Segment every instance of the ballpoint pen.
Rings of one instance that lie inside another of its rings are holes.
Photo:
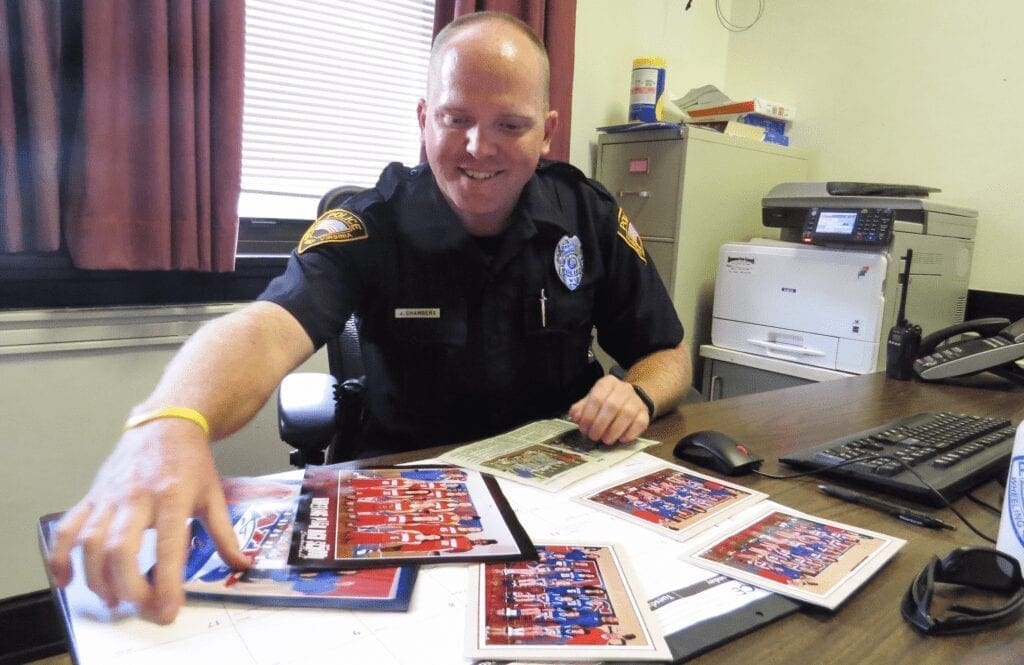
[[[955,526],[930,515],[851,490],[830,485],[818,485],[819,489],[826,494],[849,502],[867,506],[894,516],[909,523],[934,529],[955,529]]]

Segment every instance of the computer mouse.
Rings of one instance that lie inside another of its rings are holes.
[[[727,434],[714,430],[703,430],[688,434],[681,438],[672,452],[679,459],[732,476],[745,474],[759,468],[764,460]]]

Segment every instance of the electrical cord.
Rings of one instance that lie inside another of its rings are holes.
[[[865,462],[880,459],[895,461],[917,478],[921,485],[933,493],[940,500],[944,507],[948,509],[962,521],[971,531],[984,540],[994,544],[997,540],[986,535],[977,529],[959,510],[955,508],[945,496],[931,485],[912,467],[903,460],[891,455],[870,455],[854,458],[837,464],[788,475],[778,475],[770,474],[757,470],[753,473],[766,478],[781,480],[786,480],[810,476],[856,463]],[[990,509],[995,508],[983,503]]]
[[[1000,516],[1002,512],[1001,508],[1000,508],[980,499],[969,493],[964,494],[969,500],[993,513]]]
[[[742,32],[747,30],[754,26],[759,21],[763,14],[765,7],[765,0],[759,0],[757,13],[753,20],[748,24],[743,26],[732,23],[725,15],[721,7],[721,0],[716,0],[715,5],[716,13],[720,24],[728,30],[734,32]]]

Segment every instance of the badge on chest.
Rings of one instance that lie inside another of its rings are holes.
[[[559,278],[570,291],[576,290],[580,285],[582,281],[584,266],[581,243],[577,236],[563,236],[557,243],[554,253],[554,267]]]

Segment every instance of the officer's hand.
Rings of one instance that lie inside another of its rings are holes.
[[[607,374],[597,381],[586,396],[571,406],[569,410],[569,418],[577,424],[582,433],[590,439],[609,445],[619,442],[626,443],[634,441],[645,431],[649,424],[649,414],[646,406],[629,383]]]
[[[71,549],[81,544],[86,582],[111,608],[123,600],[133,603],[144,618],[160,623],[172,622],[184,600],[183,578],[189,535],[187,520],[191,515],[200,519],[227,565],[245,569],[249,564],[238,548],[206,435],[194,423],[169,417],[150,422],[126,432],[99,471],[87,495],[63,516],[56,528],[49,561],[56,583],[63,587],[72,580]],[[144,531],[152,526],[157,531],[156,562],[150,579],[139,569],[138,556]]]

